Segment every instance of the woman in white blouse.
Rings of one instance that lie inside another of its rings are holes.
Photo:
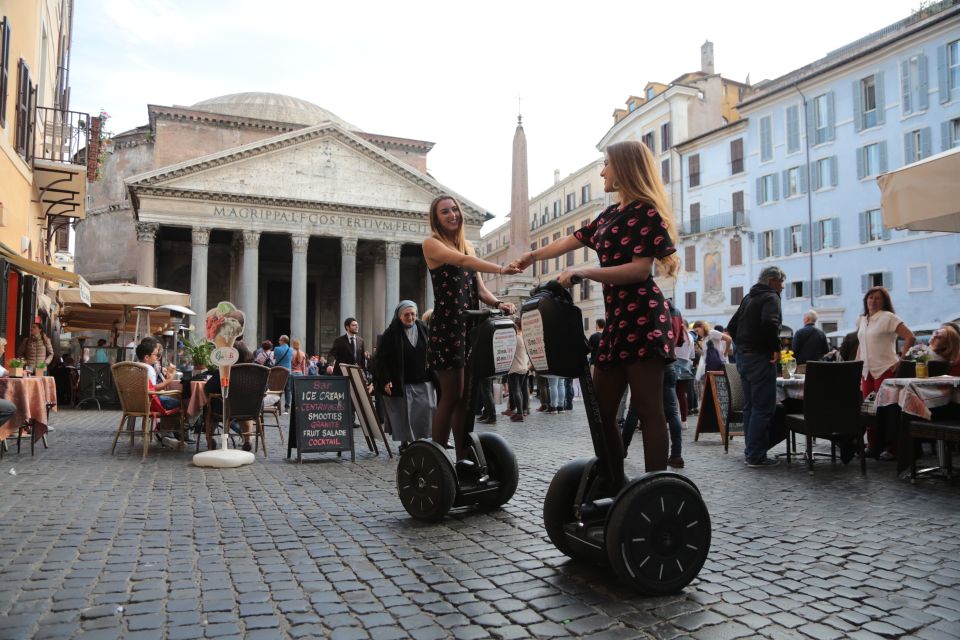
[[[857,321],[857,332],[859,343],[857,359],[863,361],[861,390],[864,397],[879,390],[884,380],[894,376],[900,361],[900,357],[904,357],[915,342],[915,336],[902,320],[895,314],[889,292],[883,287],[873,287],[864,295],[864,313]],[[867,436],[869,449],[874,450],[874,436],[873,429],[868,429]],[[889,449],[880,454],[883,459],[892,459],[894,452]],[[896,346],[898,337],[903,339],[901,355],[897,355]]]

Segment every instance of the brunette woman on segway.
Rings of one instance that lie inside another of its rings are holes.
[[[423,241],[424,256],[430,271],[436,302],[429,324],[428,364],[437,376],[440,394],[432,426],[432,442],[418,441],[404,451],[398,465],[398,488],[403,505],[413,517],[424,520],[442,518],[453,505],[481,503],[496,507],[510,499],[516,489],[516,459],[504,440],[494,433],[473,434],[472,387],[483,377],[505,373],[512,362],[516,334],[511,320],[504,318],[496,322],[490,316],[515,313],[514,305],[499,301],[485,286],[478,273],[512,274],[520,271],[514,266],[503,267],[478,258],[464,234],[463,213],[457,201],[449,195],[440,195],[432,202],[429,214],[431,235]],[[444,450],[453,429],[456,464],[451,466]],[[498,345],[510,343],[509,360],[503,368],[507,353],[494,352],[494,341]],[[476,310],[481,302],[494,306],[497,312]],[[480,347],[481,353],[471,354],[470,349]]]
[[[683,588],[697,575],[706,557],[710,539],[709,515],[696,487],[683,476],[667,472],[668,434],[662,403],[663,368],[673,357],[673,336],[668,305],[651,275],[654,259],[668,276],[679,270],[674,246],[675,228],[670,208],[653,155],[641,142],[629,141],[608,146],[603,176],[605,192],[618,192],[619,202],[607,208],[594,221],[566,238],[525,254],[512,265],[522,269],[537,260],[556,257],[585,245],[597,251],[600,266],[569,269],[559,276],[558,285],[567,288],[584,277],[602,283],[606,318],[592,381],[586,361],[586,346],[578,311],[566,292],[542,288],[523,304],[523,322],[532,362],[537,349],[529,327],[536,324],[535,311],[543,326],[542,365],[556,376],[580,376],[596,458],[569,462],[555,476],[545,499],[544,518],[550,540],[567,555],[592,559],[606,558],[619,576],[647,594],[671,593]],[[624,475],[622,442],[616,423],[616,410],[626,386],[630,386],[633,405],[642,423],[646,475],[628,483]],[[576,340],[584,342],[582,358],[568,364],[562,349]]]

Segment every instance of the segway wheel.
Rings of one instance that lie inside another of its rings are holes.
[[[612,568],[618,577],[645,595],[660,596],[679,592],[697,576],[707,557],[711,540],[711,525],[708,511],[697,488],[687,479],[669,472],[649,473],[633,481],[622,490],[611,509],[605,534],[607,555]]]
[[[577,459],[567,463],[558,470],[550,484],[544,500],[543,514],[544,524],[549,538],[556,548],[572,559],[595,561],[606,560],[601,550],[590,546],[567,535],[563,526],[576,521],[575,510],[576,495],[583,475],[587,470],[589,459]]]
[[[518,485],[519,475],[516,457],[508,443],[498,434],[491,432],[485,432],[478,435],[488,469],[488,475],[500,483],[499,490],[494,494],[483,495],[480,502],[481,506],[488,508],[497,508],[508,502],[513,497]]]
[[[453,506],[457,491],[457,484],[453,468],[444,451],[432,442],[419,441],[411,444],[400,456],[397,468],[397,478],[398,492],[402,503],[407,512],[415,519],[423,521],[435,521],[443,518]]]

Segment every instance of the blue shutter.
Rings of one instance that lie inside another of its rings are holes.
[[[801,251],[806,252],[810,252],[810,226],[808,223],[804,223],[801,227]]]
[[[841,246],[840,237],[840,220],[838,217],[832,219],[832,244],[831,248],[838,248]]]
[[[831,186],[837,186],[838,182],[838,169],[837,156],[832,156],[830,159],[830,170]]]
[[[853,113],[853,118],[855,126],[855,130],[859,132],[863,129],[863,123],[864,119],[863,114],[863,108],[860,90],[860,80],[852,81]]]
[[[866,293],[870,286],[870,278],[869,274],[862,274],[861,277],[861,283],[862,293]]]
[[[932,153],[931,130],[929,126],[920,130],[920,159],[929,157]]]
[[[915,152],[913,142],[913,132],[904,133],[904,164],[908,164],[913,161]]]
[[[774,247],[774,257],[780,257],[782,254],[782,236],[780,230],[775,229],[771,232],[773,233]]]
[[[765,259],[764,248],[765,244],[763,238],[763,233],[757,234],[757,256],[759,260]]]
[[[938,77],[939,93],[939,101],[942,105],[950,100],[950,92],[947,61],[947,47],[944,45],[937,48]]]
[[[856,149],[857,178],[862,180],[865,176],[864,156],[865,150],[864,146]]]
[[[879,173],[886,173],[888,169],[887,146],[887,142],[884,140],[879,143]]]
[[[835,96],[833,91],[831,91],[826,94],[827,98],[827,124],[826,141],[832,141],[835,137],[835,122],[836,118],[835,111]]]
[[[796,104],[787,108],[786,114],[787,118],[787,153],[799,150],[799,109]]]
[[[841,277],[833,277],[833,287],[834,295],[840,296],[841,292]]]
[[[883,285],[888,291],[892,291],[892,272],[888,271],[885,271],[881,274]]]
[[[808,169],[807,165],[801,165],[799,172],[799,189],[800,193],[807,193]]]
[[[805,104],[805,121],[806,119],[805,129],[806,145],[812,146],[820,142],[820,141],[816,139],[816,127],[814,106],[816,102],[810,101]]]
[[[763,178],[756,178],[756,201],[758,205],[764,204]]]
[[[877,71],[874,77],[876,102],[876,120],[878,125],[885,123],[885,108],[884,85],[884,75],[882,71]]]
[[[773,189],[772,190],[772,200],[779,200],[780,196],[780,192],[778,178],[777,174],[773,173],[771,176]]]
[[[913,109],[912,104],[911,80],[910,75],[910,61],[908,59],[901,62],[901,87],[902,113],[905,115],[912,113]]]
[[[958,284],[958,278],[960,269],[958,269],[959,264],[947,264],[947,285],[953,286]]]
[[[815,224],[812,236],[813,245],[812,248],[813,251],[820,251],[823,247],[823,239],[821,231],[821,222],[815,223]]]
[[[860,240],[860,244],[866,244],[868,237],[868,233],[867,224],[868,226],[867,216],[866,212],[859,212],[858,215],[859,222]]]
[[[916,110],[927,110],[929,103],[929,95],[928,62],[926,55],[920,54],[918,57],[918,90],[916,105]]]
[[[814,291],[813,292],[815,297],[820,297],[822,288],[821,285],[821,279],[820,281],[819,279],[814,281],[814,283],[813,287]]]
[[[881,234],[882,239],[886,240],[890,238],[890,229],[883,224],[883,215],[881,209],[880,216],[882,231],[882,236]]]
[[[941,151],[946,151],[951,148],[950,131],[950,121],[945,121],[941,123]]]
[[[790,256],[792,253],[792,236],[791,229],[789,226],[784,228],[781,232],[782,236],[784,240],[783,249],[783,256]]]
[[[819,179],[820,179],[819,162],[815,160],[812,166],[813,170],[810,176],[810,189],[813,191],[820,189],[822,185],[820,184]]]
[[[788,197],[787,196],[789,185],[789,169],[787,169],[782,171],[782,180],[784,188],[784,197]]]

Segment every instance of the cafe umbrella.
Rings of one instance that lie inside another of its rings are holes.
[[[884,225],[888,228],[908,229],[915,231],[947,232],[960,233],[960,146],[879,176],[877,181],[881,191],[881,206]]]

